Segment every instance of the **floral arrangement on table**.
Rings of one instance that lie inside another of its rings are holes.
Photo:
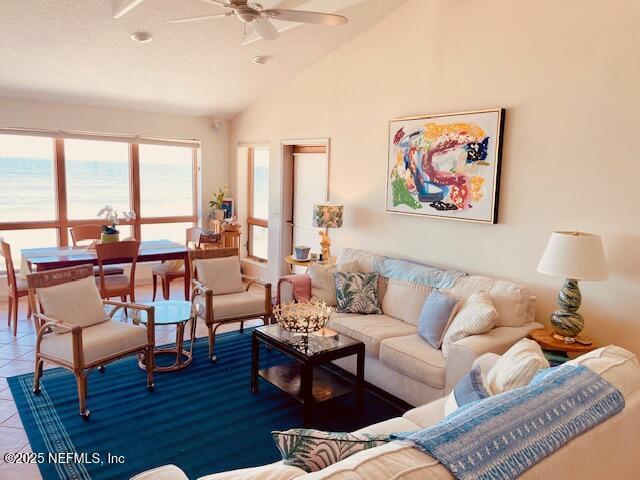
[[[102,233],[102,243],[105,243],[119,241],[119,231],[116,226],[120,224],[120,218],[118,210],[109,205],[105,205],[97,214],[98,217],[104,217],[108,224],[103,226]],[[122,216],[128,221],[133,221],[136,217],[135,211],[122,212]]]

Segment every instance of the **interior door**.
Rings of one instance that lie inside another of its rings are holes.
[[[326,202],[328,193],[328,177],[329,169],[327,153],[294,153],[294,165],[293,178],[294,182],[293,197],[293,246],[305,245],[311,247],[311,252],[319,253],[319,245],[320,239],[318,233],[319,229],[312,226],[312,213],[314,204]]]

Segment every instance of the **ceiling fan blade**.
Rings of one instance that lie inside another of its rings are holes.
[[[215,19],[228,17],[234,14],[232,11],[226,13],[206,15],[176,19],[168,21],[168,23],[173,24],[188,23]]]
[[[227,7],[231,6],[230,5],[228,2],[221,0],[202,0],[203,2],[215,5],[221,5]]]
[[[274,40],[278,38],[279,34],[275,27],[271,24],[267,18],[263,18],[258,20],[251,22],[250,26],[251,25],[257,34],[258,33],[264,40]]]
[[[280,20],[293,22],[317,24],[332,26],[344,25],[348,23],[348,18],[340,15],[304,11],[277,9],[269,9],[262,12],[268,17]]]
[[[118,19],[122,17],[128,13],[135,8],[145,0],[121,0],[113,14],[113,19]]]

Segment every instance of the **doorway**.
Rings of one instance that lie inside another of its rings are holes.
[[[283,141],[283,203],[282,258],[292,254],[295,246],[309,246],[312,253],[319,253],[320,248],[319,241],[318,228],[312,226],[312,212],[314,204],[327,202],[329,198],[329,139],[296,141]],[[283,262],[281,273],[289,273],[290,267]]]

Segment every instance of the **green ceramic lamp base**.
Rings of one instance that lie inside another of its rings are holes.
[[[566,279],[564,284],[558,295],[558,308],[551,316],[550,320],[552,327],[556,334],[555,337],[569,343],[581,332],[584,326],[584,320],[582,316],[578,311],[581,303],[581,294],[578,285],[578,281],[574,279]]]

